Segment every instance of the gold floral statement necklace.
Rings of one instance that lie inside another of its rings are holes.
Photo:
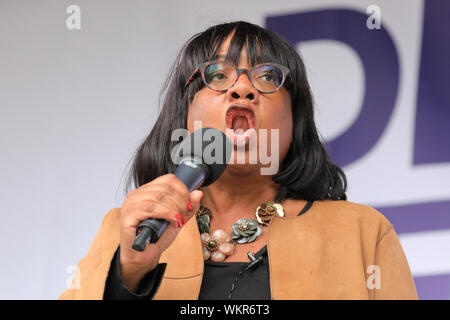
[[[223,262],[226,258],[234,253],[234,247],[238,244],[244,244],[254,242],[262,233],[262,228],[268,226],[274,215],[278,215],[284,218],[284,209],[280,203],[271,202],[258,205],[255,213],[256,219],[240,219],[231,226],[231,232],[229,236],[226,231],[219,229],[210,232],[210,221],[212,216],[211,209],[201,205],[196,214],[197,223],[201,236],[203,250],[204,260],[210,259],[215,262]]]

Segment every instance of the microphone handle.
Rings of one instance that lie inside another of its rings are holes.
[[[169,222],[163,219],[155,219],[150,218],[143,221],[138,225],[136,238],[132,246],[133,249],[140,252],[144,251],[147,243],[156,243],[159,238],[169,224]]]
[[[140,252],[144,251],[147,243],[156,243],[169,224],[169,222],[163,219],[150,218],[141,222],[136,229],[136,238],[132,246],[133,249]],[[208,167],[195,159],[188,159],[181,162],[181,164],[176,168],[175,175],[188,187],[189,193],[200,187],[205,180],[208,174]]]

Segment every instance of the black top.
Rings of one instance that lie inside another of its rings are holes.
[[[255,254],[250,262],[214,262],[209,260],[205,262],[203,278],[198,300],[231,300],[235,299],[246,300],[267,300],[271,299],[270,288],[269,265],[267,255],[267,246],[265,246]],[[120,275],[120,265],[119,260],[120,248],[118,248],[112,260],[104,292],[104,299],[141,300],[152,299],[160,284],[166,267],[165,263],[160,264],[143,278],[140,283],[136,293],[129,291],[124,284]],[[312,201],[308,201],[304,208],[301,210],[298,216],[306,212],[312,205]]]
[[[270,288],[269,267],[267,253],[267,247],[265,246],[254,255],[254,261],[246,262],[214,262],[209,260],[205,262],[203,278],[199,296],[199,300],[270,300]]]

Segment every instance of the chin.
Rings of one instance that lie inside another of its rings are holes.
[[[244,164],[236,163],[232,163],[227,166],[226,173],[233,176],[237,176],[241,177],[253,175],[258,174],[258,176],[260,171],[259,168],[261,167],[255,164],[247,164],[249,163]]]

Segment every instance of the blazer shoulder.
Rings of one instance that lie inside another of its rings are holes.
[[[118,207],[110,210],[103,218],[102,222],[101,227],[106,226],[112,225],[116,225],[120,223],[120,219],[121,209],[122,208]]]
[[[353,202],[344,200],[323,200],[321,201],[315,201],[312,208],[318,211],[322,215],[331,220],[344,220],[350,223],[356,223],[362,226],[368,226],[377,228],[381,234],[393,228],[392,223],[380,212],[376,209],[368,205]]]
[[[349,214],[357,216],[363,218],[371,218],[388,221],[387,218],[380,212],[376,209],[371,206],[359,203],[357,203],[345,200],[322,200],[313,202],[313,206],[316,205],[321,210],[325,210],[329,212],[334,212],[340,214]]]

